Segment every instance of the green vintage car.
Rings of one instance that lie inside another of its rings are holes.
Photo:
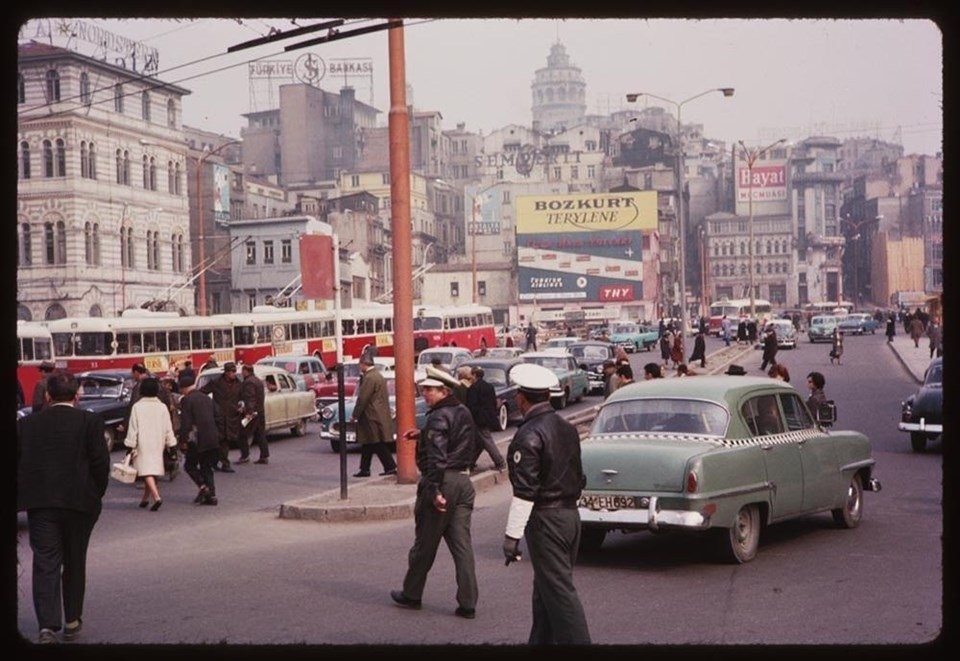
[[[609,341],[615,345],[622,346],[627,353],[638,352],[642,349],[649,351],[656,345],[659,338],[658,327],[648,326],[631,322],[615,322],[610,325]]]
[[[581,448],[586,484],[578,506],[582,523],[581,552],[599,551],[607,532],[612,530],[656,532],[674,530],[701,531],[713,537],[723,558],[739,564],[751,560],[757,552],[762,525],[813,513],[830,511],[838,524],[849,529],[858,526],[863,513],[863,490],[880,491],[880,482],[872,476],[874,464],[869,438],[855,431],[828,431],[813,418],[797,391],[788,384],[767,377],[723,376],[648,380],[618,389],[603,403]]]

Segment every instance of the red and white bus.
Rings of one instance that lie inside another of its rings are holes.
[[[711,303],[710,310],[708,334],[720,337],[722,329],[722,318],[725,316],[733,322],[735,332],[737,323],[742,319],[747,320],[751,313],[751,299],[728,299]],[[753,304],[759,328],[763,328],[763,322],[772,315],[772,308],[769,301],[762,299],[754,299]]]
[[[491,307],[473,304],[460,306],[423,306],[416,308],[414,316],[414,346],[417,353],[427,348],[443,346],[457,346],[472,350],[496,346],[496,334]]]
[[[48,323],[58,364],[63,364],[74,373],[97,369],[129,368],[136,363],[143,363],[152,373],[162,375],[189,358],[198,369],[212,354],[219,363],[235,360],[232,328],[228,320],[220,316],[200,317],[139,310],[126,310],[121,317],[109,318],[101,317],[65,318]]]
[[[24,392],[26,403],[29,407],[33,390],[40,377],[39,366],[44,361],[55,362],[51,333],[48,327],[42,323],[17,320],[18,361],[17,366],[17,378]]]

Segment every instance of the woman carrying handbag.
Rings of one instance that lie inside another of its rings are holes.
[[[150,511],[157,511],[163,503],[157,487],[157,477],[165,474],[164,459],[164,451],[166,447],[174,447],[177,442],[173,430],[168,407],[158,398],[160,387],[159,381],[153,377],[141,380],[140,391],[141,398],[131,408],[129,428],[124,443],[127,447],[136,450],[133,457],[133,465],[138,475],[144,479],[144,490],[139,506],[146,509],[150,498],[154,499]]]

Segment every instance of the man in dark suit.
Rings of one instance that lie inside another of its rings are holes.
[[[477,471],[477,460],[482,452],[486,451],[494,463],[494,468],[501,472],[506,469],[506,463],[491,434],[491,430],[499,430],[498,409],[495,389],[493,385],[484,380],[484,370],[478,366],[474,366],[470,369],[473,381],[466,393],[466,404],[472,415],[476,427],[477,439],[477,445],[471,466],[472,471]]]
[[[56,643],[56,634],[64,623],[64,640],[73,640],[79,635],[82,623],[87,548],[91,534],[101,511],[102,499],[107,487],[110,459],[104,440],[102,417],[74,406],[79,386],[73,375],[65,371],[56,371],[46,379],[49,404],[44,410],[22,419],[18,425],[18,510],[27,512],[30,544],[33,554],[33,601],[40,631],[38,643]]]
[[[219,410],[218,426],[220,433],[220,445],[219,466],[218,471],[230,473],[235,472],[229,462],[229,453],[230,445],[238,441],[241,430],[240,404],[241,400],[240,389],[241,384],[237,377],[236,363],[228,362],[224,364],[221,376],[208,382],[202,389],[204,394],[212,394],[214,402]]]
[[[262,380],[255,375],[253,364],[244,364],[241,369],[243,376],[241,384],[241,400],[243,404],[243,418],[240,425],[245,425],[240,434],[239,441],[241,456],[237,463],[249,463],[249,458],[251,439],[258,444],[259,456],[255,463],[260,464],[268,464],[269,449],[265,431],[265,388]]]
[[[219,410],[211,398],[195,388],[195,378],[189,375],[179,377],[178,386],[182,396],[180,403],[180,430],[179,435],[180,449],[185,452],[184,469],[199,488],[194,503],[205,505],[217,505],[214,477],[214,465],[218,462],[220,437],[218,421]]]

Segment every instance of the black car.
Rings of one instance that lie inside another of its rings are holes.
[[[96,370],[84,372],[77,375],[79,387],[77,407],[100,414],[104,422],[104,437],[109,451],[121,447],[125,436],[125,430],[120,429],[129,410],[132,390],[134,384],[130,369],[115,369],[111,370]]]
[[[942,436],[943,426],[943,398],[942,383],[943,369],[941,356],[933,359],[926,370],[923,383],[919,391],[902,402],[901,420],[897,429],[910,433],[912,449],[916,452],[923,452],[926,448],[927,441]]]
[[[464,361],[459,367],[481,367],[484,372],[484,380],[494,387],[497,399],[499,430],[505,430],[511,422],[520,422],[523,417],[516,402],[515,394],[517,390],[517,386],[510,376],[510,372],[517,365],[523,364],[523,360],[515,359],[477,358]]]
[[[616,352],[616,346],[610,342],[598,341],[581,341],[569,345],[567,349],[575,358],[579,366],[588,373],[591,394],[603,393],[604,387],[603,364],[608,360],[615,360]]]

